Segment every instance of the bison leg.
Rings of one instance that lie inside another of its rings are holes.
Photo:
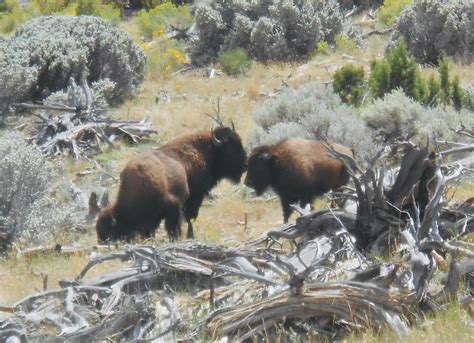
[[[169,204],[167,208],[167,214],[165,220],[165,227],[167,231],[171,241],[175,241],[179,239],[181,232],[182,216],[182,212],[181,207],[178,201]]]
[[[192,219],[187,219],[188,228],[187,235],[187,239],[194,239],[193,227],[192,223]]]
[[[281,203],[283,211],[283,217],[285,225],[287,223],[288,223],[289,218],[291,215],[293,211],[290,205],[290,201],[287,200],[283,198],[280,198]]]
[[[194,235],[192,222],[191,221],[196,218],[197,218],[199,211],[199,209],[201,205],[204,198],[204,195],[200,195],[202,196],[198,196],[190,197],[186,203],[185,210],[185,217],[188,224],[188,228],[187,237],[189,239],[194,239]]]

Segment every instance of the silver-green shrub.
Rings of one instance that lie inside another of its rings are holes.
[[[11,241],[21,241],[25,244],[35,244],[44,243],[51,239],[61,229],[72,229],[79,221],[71,205],[59,203],[52,195],[54,187],[61,184],[60,171],[51,164],[35,147],[28,144],[20,134],[8,131],[0,133],[0,186],[0,226],[4,226],[11,237]]]
[[[466,109],[474,112],[474,83],[471,83],[471,84],[463,88],[464,94],[462,105],[462,107]]]
[[[108,79],[102,79],[91,84],[90,90],[92,94],[92,108],[97,109],[107,109],[113,101],[112,95],[116,84]],[[72,87],[68,86],[66,89],[55,92],[44,99],[43,103],[46,105],[51,105],[55,106],[60,105],[71,107],[75,106],[75,98],[78,96],[82,108],[86,107],[86,95],[81,87],[77,86],[76,89],[77,94],[75,95]]]
[[[119,103],[128,95],[136,90],[143,80],[146,62],[144,53],[132,40],[128,34],[112,26],[100,18],[91,16],[44,16],[32,20],[24,25],[10,38],[0,42],[0,113],[4,112],[12,102],[41,100],[52,93],[63,90],[68,86],[69,77],[75,77],[77,82],[82,69],[86,66],[89,72],[88,81],[92,83],[107,80],[114,83],[114,87],[108,90],[107,98],[114,104]]]
[[[384,98],[376,100],[363,111],[363,118],[369,127],[374,131],[377,141],[381,143],[393,143],[403,141],[411,141],[418,144],[422,144],[427,141],[428,136],[432,142],[433,139],[462,140],[461,136],[457,135],[454,131],[464,125],[469,128],[474,126],[474,116],[472,111],[466,110],[462,110],[458,112],[454,110],[445,110],[440,107],[427,108],[405,95],[402,90],[398,89],[387,94]]]
[[[294,137],[313,139],[324,137],[331,141],[345,145],[354,149],[357,158],[364,159],[371,155],[378,149],[372,136],[372,131],[367,128],[364,121],[359,118],[352,108],[342,103],[338,95],[334,93],[332,89],[319,83],[312,83],[297,89],[286,88],[277,98],[268,100],[253,112],[252,116],[258,126],[252,140],[252,144],[273,144],[285,138]]]
[[[342,31],[343,23],[343,16],[336,0],[323,1],[319,0],[257,0],[253,1],[235,0],[214,0],[207,3],[198,5],[195,11],[196,24],[199,36],[193,47],[193,62],[199,64],[203,64],[215,60],[219,54],[225,51],[240,48],[246,49],[251,57],[258,60],[286,60],[305,57],[312,52],[319,41],[333,42],[334,36]]]
[[[411,5],[406,7],[396,21],[394,25],[394,30],[390,40],[389,49],[397,44],[402,37],[405,40],[411,53],[415,56],[418,62],[436,64],[440,58],[444,55],[463,58],[467,60],[472,60],[474,55],[474,2],[471,0],[418,0]]]

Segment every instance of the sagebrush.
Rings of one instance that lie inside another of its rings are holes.
[[[404,9],[394,24],[394,29],[390,41],[389,48],[395,45],[402,38],[406,41],[410,51],[420,63],[427,63],[436,64],[443,55],[459,58],[469,61],[473,61],[474,51],[474,2],[470,0],[419,0],[408,6]]]
[[[342,103],[338,95],[333,92],[331,88],[318,83],[312,83],[297,89],[287,88],[277,98],[268,100],[251,114],[258,126],[251,144],[273,144],[285,138],[296,137],[311,139],[319,139],[323,137],[331,141],[353,148],[357,157],[362,160],[373,154],[378,148],[373,139],[372,132],[351,108],[347,105]]]
[[[382,98],[376,100],[363,111],[363,118],[369,127],[374,131],[376,139],[379,143],[390,144],[406,141],[411,141],[418,144],[425,144],[428,138],[432,143],[435,139],[441,139],[458,141],[462,141],[463,137],[455,133],[456,130],[461,128],[463,125],[469,128],[474,126],[474,117],[471,111],[465,110],[458,112],[452,109],[445,110],[440,107],[428,108],[409,97],[400,89],[396,89]]]
[[[18,133],[8,131],[0,133],[0,158],[2,162],[0,166],[0,224],[6,231],[10,243],[17,241],[26,245],[44,243],[51,239],[61,229],[71,230],[78,226],[79,220],[77,216],[78,210],[67,203],[60,203],[53,195],[55,187],[62,184],[62,189],[65,184],[59,169],[45,159],[43,155],[34,146],[27,144],[24,138]],[[1,244],[5,247],[5,241]]]
[[[204,64],[214,61],[223,52],[240,48],[244,48],[251,58],[264,61],[273,60],[286,60],[295,59],[307,56],[313,51],[319,41],[333,42],[335,35],[341,32],[343,28],[343,16],[336,1],[308,0],[274,0],[238,1],[215,0],[198,5],[195,11],[195,18],[199,36],[193,47],[192,61],[197,64]]]
[[[87,69],[89,73],[88,79],[89,83],[107,80],[114,83],[114,87],[108,97],[114,105],[124,101],[126,96],[134,92],[143,81],[146,61],[144,53],[132,40],[128,34],[112,26],[102,19],[92,16],[44,16],[32,20],[17,30],[13,36],[0,42],[0,113],[5,113],[11,103],[23,101],[40,101],[51,94],[65,89],[69,82],[69,78],[74,77],[78,83],[82,69]]]

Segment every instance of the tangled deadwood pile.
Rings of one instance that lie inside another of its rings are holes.
[[[14,104],[15,108],[38,111],[40,121],[31,140],[44,153],[48,155],[71,155],[75,159],[94,156],[102,151],[104,147],[114,147],[114,141],[121,140],[131,144],[136,143],[156,133],[149,118],[145,118],[141,121],[121,120],[110,119],[105,115],[106,109],[96,108],[92,93],[86,81],[86,72],[81,75],[81,87],[77,86],[73,78],[70,79],[69,85],[71,92],[73,106],[57,105],[41,105],[25,103]]]
[[[329,209],[312,213],[305,213],[293,223],[271,230],[240,248],[231,248],[220,245],[191,242],[157,246],[149,245],[130,245],[120,250],[92,254],[90,262],[74,280],[60,282],[60,289],[32,295],[9,307],[0,307],[0,337],[16,337],[23,341],[29,340],[46,342],[67,341],[75,342],[108,340],[179,341],[217,340],[224,337],[239,341],[293,339],[300,335],[337,340],[354,330],[389,328],[401,336],[408,334],[411,325],[421,322],[425,314],[438,311],[450,300],[472,305],[474,288],[474,244],[463,241],[463,237],[474,230],[474,210],[470,201],[455,207],[444,202],[446,182],[460,173],[459,168],[440,167],[425,148],[412,148],[405,153],[395,181],[386,186],[387,173],[372,166],[364,172],[349,157],[339,156],[346,162],[354,181],[356,190],[338,194],[337,202],[348,201],[344,209]],[[115,271],[89,276],[94,267],[115,261]],[[380,256],[397,257],[391,262],[380,262]],[[437,266],[448,271],[440,276],[433,273]],[[449,267],[446,263],[444,256],[450,258]]]

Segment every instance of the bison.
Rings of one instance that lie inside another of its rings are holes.
[[[184,134],[168,142],[158,149],[140,154],[127,163],[122,172],[119,190],[115,203],[99,212],[96,227],[99,242],[121,239],[129,240],[136,234],[145,237],[151,237],[163,218],[165,221],[165,227],[171,240],[175,240],[180,237],[183,217],[188,223],[187,238],[194,238],[192,220],[197,218],[203,199],[220,180],[226,178],[237,184],[246,169],[247,156],[240,137],[233,128],[221,126],[213,130]]]
[[[254,189],[259,196],[270,187],[276,192],[280,199],[283,211],[284,222],[287,223],[292,211],[290,204],[297,202],[302,206],[312,202],[315,197],[342,186],[348,182],[349,176],[342,162],[330,156],[324,144],[318,141],[294,138],[284,140],[274,145],[264,145],[254,148],[249,156],[247,176],[244,184]],[[332,146],[336,151],[353,156],[352,149],[334,143]]]

